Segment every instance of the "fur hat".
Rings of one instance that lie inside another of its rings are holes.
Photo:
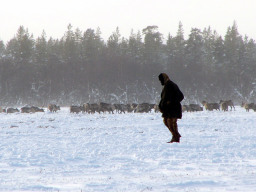
[[[162,85],[163,85],[167,84],[165,83],[170,80],[167,74],[165,73],[161,73],[158,77]]]

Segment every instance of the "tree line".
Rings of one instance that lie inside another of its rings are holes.
[[[43,31],[40,37],[34,38],[24,26],[19,27],[15,36],[5,44],[0,39],[0,105],[13,104],[17,105],[32,104],[44,105],[50,103],[56,103],[63,105],[77,104],[88,102],[133,103],[140,103],[144,102],[155,103],[159,101],[161,86],[158,80],[158,75],[162,72],[166,72],[174,82],[179,85],[185,96],[185,102],[192,102],[197,103],[203,100],[216,101],[223,99],[232,99],[237,102],[246,101],[254,101],[256,88],[256,45],[254,40],[239,34],[237,25],[234,21],[232,26],[228,27],[224,38],[209,27],[204,29],[192,28],[188,36],[185,40],[183,26],[180,21],[176,34],[165,37],[160,33],[157,26],[148,26],[140,31],[134,32],[132,29],[129,38],[122,37],[118,27],[107,40],[102,39],[100,28],[95,30],[90,28],[83,32],[78,28],[74,30],[70,23],[61,39],[47,38],[46,33]]]

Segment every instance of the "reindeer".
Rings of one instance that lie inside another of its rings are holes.
[[[205,101],[202,101],[202,103],[206,110],[213,111],[215,108],[215,110],[219,110],[220,112],[220,105],[217,103],[209,103]]]
[[[60,110],[60,106],[58,106],[55,104],[49,104],[48,106],[48,110],[51,112],[58,112],[56,111]]]
[[[227,105],[227,110],[228,112],[228,107],[230,107],[232,111],[232,107],[235,111],[235,107],[232,100],[225,100],[227,101],[220,100],[220,101],[219,105],[220,104],[224,102],[226,103],[223,105]]]
[[[82,106],[70,106],[70,113],[77,113],[77,114],[84,111],[84,107]]]
[[[84,112],[85,112],[89,114],[90,112],[91,114],[91,110],[90,105],[89,103],[85,103],[83,106],[84,110],[83,108]]]
[[[125,113],[127,107],[125,106],[127,105],[121,104],[113,104],[114,108],[115,108],[116,112],[122,114],[120,113]]]
[[[221,109],[221,110],[225,112],[226,111],[228,111],[228,103],[224,101],[221,101],[220,105]]]
[[[203,111],[203,107],[199,106],[201,105],[195,104],[190,104],[188,105],[182,105],[182,111],[185,112],[183,111],[192,112]]]
[[[87,103],[83,105],[83,111],[90,114],[94,114],[96,112],[100,113],[100,108],[99,104],[95,103],[89,104],[91,103]]]
[[[20,111],[16,108],[9,108],[5,111],[8,113],[13,113],[18,112]]]
[[[21,108],[21,113],[31,113],[32,112],[30,107],[26,106]]]
[[[229,101],[226,101],[228,106],[231,107],[231,111],[232,109],[233,107],[235,111],[235,107],[234,104],[232,100],[227,100]]]
[[[31,112],[44,112],[44,109],[34,106],[31,107]]]
[[[248,112],[249,112],[250,109],[254,109],[252,110],[256,111],[256,105],[253,103],[243,103],[243,101],[241,106],[245,108],[247,113]]]
[[[189,111],[192,112],[199,111],[203,111],[203,107],[199,106],[201,105],[195,104],[189,104]]]
[[[147,113],[151,111],[154,107],[154,104],[144,103],[140,103],[142,104],[138,104],[134,112],[137,113]]]
[[[113,114],[114,112],[114,106],[111,104],[100,102],[99,105],[99,112],[104,112],[102,113],[108,112]]]
[[[155,113],[160,112],[158,104],[154,104],[154,109]]]
[[[138,105],[137,103],[130,103],[132,104],[127,104],[126,107],[127,112],[130,112],[128,113],[133,112],[134,112]]]
[[[189,112],[190,110],[190,109],[189,105],[182,105],[182,112],[186,112],[184,111]]]

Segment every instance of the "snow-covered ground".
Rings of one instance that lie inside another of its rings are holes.
[[[222,112],[218,111],[211,112],[207,111],[190,113],[183,113],[183,119],[178,121],[179,129],[182,136],[181,143],[165,143],[171,139],[171,135],[163,123],[160,113],[138,114],[133,113],[127,114],[97,114],[93,115],[83,114],[70,114],[67,107],[56,113],[46,112],[42,113],[28,114],[17,113],[13,114],[0,113],[0,191],[70,191],[85,192],[95,191],[99,192],[108,191],[120,192],[125,191],[139,192],[154,191],[159,192],[176,191],[202,192],[213,191],[237,191],[241,192],[256,191],[256,113],[252,111],[248,112],[237,106],[235,111]]]

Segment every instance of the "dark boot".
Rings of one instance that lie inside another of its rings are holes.
[[[167,143],[179,142],[179,138],[181,137],[180,134],[177,134],[174,128],[171,126],[172,127],[168,127],[168,128],[172,134],[172,138],[170,142]]]
[[[170,142],[170,143],[177,142],[179,143],[180,141],[180,136],[178,135],[174,135],[176,136],[173,136]]]
[[[173,136],[170,142],[171,143],[175,142],[179,142],[179,139],[176,139],[178,138]]]

